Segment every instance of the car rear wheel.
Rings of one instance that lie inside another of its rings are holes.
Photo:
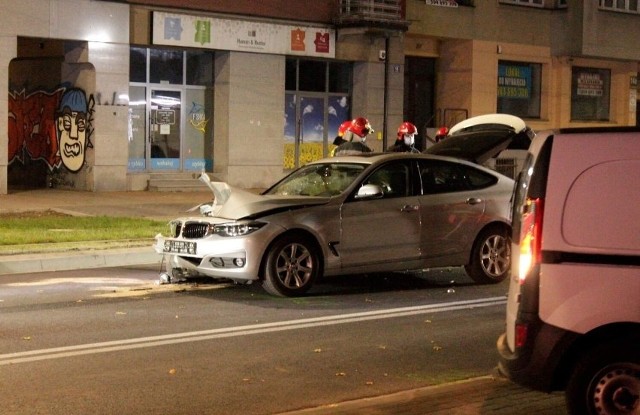
[[[507,229],[503,227],[493,226],[483,231],[475,241],[470,258],[469,264],[465,265],[465,271],[475,282],[484,284],[491,283],[498,283],[504,280],[509,273],[510,269],[511,252],[510,241]]]
[[[306,238],[293,235],[287,235],[276,241],[269,249],[265,265],[263,287],[268,293],[279,296],[298,296],[307,292],[310,288],[320,272],[320,257],[314,245]]]
[[[565,394],[568,412],[572,415],[635,415],[640,414],[640,353],[637,348],[639,343],[633,341],[620,340],[618,344],[612,344],[595,348],[579,360],[568,382]]]

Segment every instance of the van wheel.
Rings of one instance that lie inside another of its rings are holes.
[[[272,295],[292,297],[302,295],[308,291],[320,273],[320,256],[313,243],[306,238],[293,235],[286,235],[275,242],[268,251],[264,272],[263,288]]]
[[[469,264],[465,265],[465,271],[475,282],[484,284],[501,282],[506,278],[510,270],[511,251],[510,240],[507,229],[495,226],[486,229],[481,233],[474,243],[470,258]]]
[[[622,339],[616,344],[603,345],[593,349],[581,359],[578,362],[568,382],[565,395],[569,415],[631,415],[640,413],[640,351],[638,351],[638,343]]]

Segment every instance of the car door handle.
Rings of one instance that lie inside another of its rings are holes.
[[[402,212],[411,212],[416,211],[420,208],[419,207],[418,205],[404,205],[401,209]]]
[[[474,205],[482,203],[482,199],[478,198],[468,198],[466,201],[466,203],[470,205]]]

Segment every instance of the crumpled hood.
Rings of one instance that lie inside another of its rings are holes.
[[[264,195],[255,194],[242,189],[233,187],[223,182],[211,182],[207,174],[203,173],[199,178],[214,192],[214,199],[212,204],[208,205],[201,205],[200,210],[206,216],[216,217],[225,219],[236,220],[246,217],[257,216],[262,213],[296,207],[301,207],[313,205],[325,204],[330,199],[325,197],[295,196],[296,197],[286,196]],[[210,205],[210,209],[206,208]]]

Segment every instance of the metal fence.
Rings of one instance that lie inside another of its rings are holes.
[[[400,0],[340,0],[340,7],[337,19],[339,23],[357,23],[366,21],[375,22],[395,22],[403,20],[403,14]]]

